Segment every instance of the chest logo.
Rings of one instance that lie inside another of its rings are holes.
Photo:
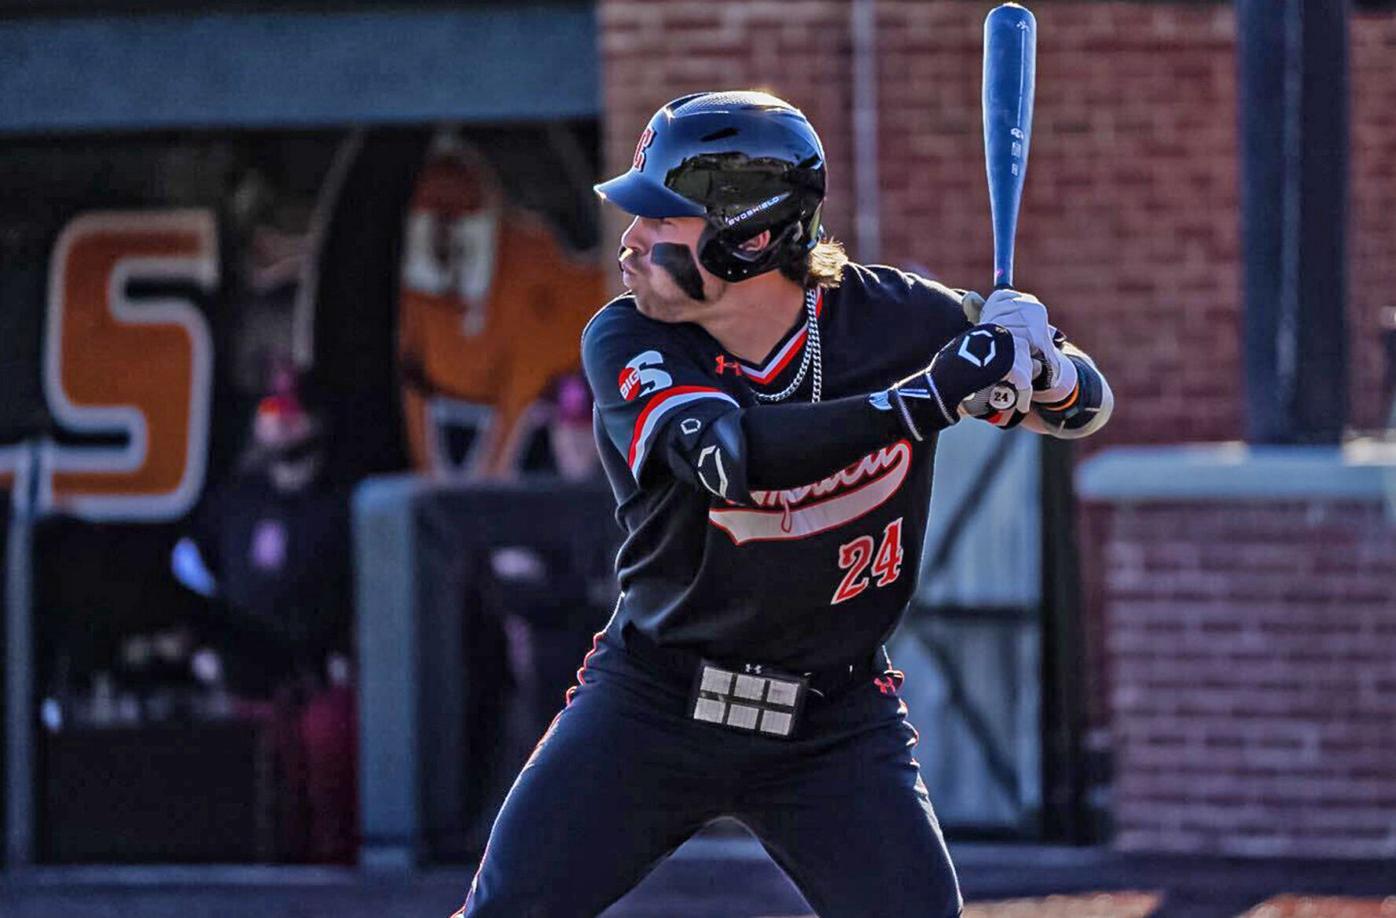
[[[856,463],[823,480],[796,488],[776,491],[751,491],[756,507],[720,506],[709,510],[709,522],[728,534],[736,545],[757,541],[801,539],[834,529],[860,518],[886,502],[899,490],[907,477],[913,458],[910,442],[903,440],[869,454]]]
[[[673,382],[672,376],[663,369],[663,357],[658,351],[650,350],[638,354],[628,362],[619,374],[618,387],[621,395],[626,401],[630,401],[642,395],[647,395],[671,386]]]
[[[717,355],[715,359],[715,365],[716,373],[720,376],[729,371],[739,376],[743,375],[743,370],[740,362],[735,359],[728,359],[721,355]]]

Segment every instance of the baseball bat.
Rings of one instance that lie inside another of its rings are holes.
[[[1020,4],[1009,2],[994,8],[985,19],[982,100],[985,154],[994,242],[994,288],[1012,287],[1015,237],[1030,148],[1035,88],[1036,22],[1032,13]]]
[[[1030,10],[1011,1],[992,9],[986,18],[984,28],[982,99],[985,155],[994,245],[993,288],[1000,289],[1013,286],[1015,237],[1031,139],[1035,87],[1036,21]],[[968,410],[982,410],[984,402],[1001,411],[1016,403],[1016,392],[1004,382],[972,397]]]

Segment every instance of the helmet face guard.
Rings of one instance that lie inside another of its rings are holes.
[[[698,246],[698,260],[709,272],[730,282],[740,281],[778,268],[795,253],[794,245],[800,233],[800,225],[791,223],[759,250],[748,250],[740,247],[748,240],[735,238],[729,233],[714,232],[711,224],[701,235]]]
[[[624,211],[644,218],[702,216],[707,224],[699,240],[696,255],[701,266],[721,279],[734,283],[775,269],[813,249],[820,236],[820,215],[826,184],[824,153],[817,135],[800,111],[773,96],[757,92],[725,92],[688,95],[661,107],[640,137],[630,171],[594,187],[598,194]],[[758,249],[744,248],[745,244],[768,230],[772,237]]]

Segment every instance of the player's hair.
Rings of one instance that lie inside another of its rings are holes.
[[[820,240],[812,250],[800,253],[798,257],[782,265],[780,269],[782,275],[806,288],[831,288],[839,286],[845,268],[849,260],[842,242],[829,238]]]

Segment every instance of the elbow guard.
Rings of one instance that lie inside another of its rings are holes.
[[[691,417],[679,421],[669,446],[670,464],[679,477],[725,500],[740,504],[751,504],[751,499],[747,477],[747,449],[739,411],[726,411],[715,417],[706,419]]]
[[[1056,403],[1035,403],[1033,409],[1048,432],[1054,436],[1065,439],[1075,439],[1089,435],[1105,425],[1113,409],[1113,394],[1104,378],[1089,360],[1077,354],[1067,354],[1077,370],[1077,385],[1067,397]]]

